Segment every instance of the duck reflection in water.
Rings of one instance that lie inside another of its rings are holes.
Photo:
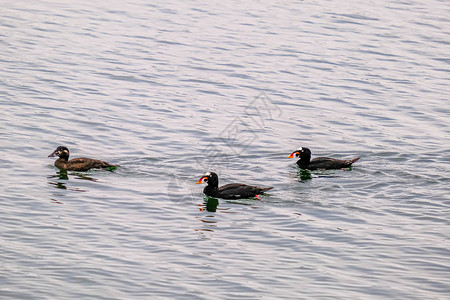
[[[305,182],[310,180],[314,177],[315,178],[332,178],[339,177],[339,175],[336,175],[335,170],[328,170],[314,171],[314,175],[313,176],[313,172],[307,169],[298,169],[295,176],[297,177],[299,182]],[[347,168],[350,170],[351,168],[352,167]]]
[[[87,191],[82,189],[76,188],[68,188],[65,181],[69,180],[69,175],[67,170],[59,170],[53,175],[47,176],[50,180],[48,183],[58,189],[63,189],[67,190],[80,191],[84,192]],[[86,180],[95,182],[99,181],[97,179],[86,175],[81,173],[71,173],[70,176],[75,176],[76,179]]]
[[[300,181],[307,181],[312,179],[312,176],[310,171],[306,169],[299,169],[298,172],[298,174]]]
[[[219,204],[219,200],[216,198],[211,197],[209,196],[205,196],[204,201],[202,205],[201,210],[205,210],[209,212],[216,212]]]
[[[219,204],[219,199],[208,196],[205,196],[203,203],[199,204],[198,203],[199,209],[203,213],[197,217],[201,222],[201,227],[195,230],[198,234],[198,238],[203,240],[206,239],[211,239],[211,233],[215,231],[217,224],[216,214],[215,213]]]

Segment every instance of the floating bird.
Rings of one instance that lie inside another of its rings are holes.
[[[67,147],[63,146],[59,146],[53,153],[47,157],[53,157],[58,156],[58,158],[54,164],[57,168],[65,170],[76,171],[87,171],[94,168],[99,169],[103,169],[112,170],[116,169],[119,165],[113,165],[107,162],[99,160],[88,158],[76,158],[69,160],[69,151]]]
[[[297,162],[297,164],[301,169],[316,170],[339,169],[351,167],[352,164],[360,159],[360,157],[355,158],[350,160],[343,160],[325,157],[318,157],[311,160],[311,150],[305,147],[301,147],[291,153],[291,155],[287,158],[294,158],[294,155],[301,158]]]
[[[196,184],[200,184],[204,181],[207,182],[207,186],[203,190],[204,194],[211,197],[227,199],[234,199],[251,198],[255,197],[259,199],[258,195],[263,193],[273,188],[274,187],[263,188],[236,183],[227,184],[220,187],[218,187],[219,181],[217,174],[213,172],[208,172],[197,181]]]

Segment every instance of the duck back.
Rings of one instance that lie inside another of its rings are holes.
[[[360,159],[359,157],[351,160],[343,160],[325,157],[317,157],[310,161],[310,162],[307,167],[307,169],[312,170],[319,170],[336,169],[347,168],[351,166],[352,164]]]
[[[107,162],[95,159],[85,158],[75,158],[68,161],[64,161],[63,159],[57,159],[55,162],[55,166],[60,169],[62,169],[74,171],[87,171],[91,169],[101,169],[114,168],[114,169],[118,166],[110,164]]]

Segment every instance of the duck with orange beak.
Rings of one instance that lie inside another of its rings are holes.
[[[267,191],[274,187],[263,188],[237,183],[233,183],[224,185],[219,188],[219,182],[218,175],[213,172],[208,172],[197,181],[196,184],[201,184],[206,181],[207,185],[202,192],[208,196],[216,198],[229,199],[258,198],[258,195],[262,194]]]
[[[294,156],[301,158],[297,162],[297,164],[301,169],[314,170],[342,169],[350,167],[352,164],[360,159],[360,157],[355,158],[350,160],[342,160],[333,158],[325,157],[318,157],[311,160],[311,150],[305,147],[300,147],[289,155],[288,158],[294,158]]]

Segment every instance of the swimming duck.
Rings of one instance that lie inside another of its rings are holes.
[[[53,157],[57,156],[59,157],[54,164],[57,168],[65,170],[78,171],[87,171],[94,168],[101,169],[105,169],[112,170],[116,169],[117,165],[113,165],[107,162],[99,160],[87,158],[76,158],[69,160],[69,151],[67,147],[63,146],[59,146],[53,153],[47,157]]]
[[[360,159],[360,157],[355,158],[350,160],[343,160],[325,157],[318,157],[311,160],[311,150],[305,147],[301,147],[291,153],[291,155],[287,157],[293,159],[294,155],[301,158],[297,161],[297,165],[302,169],[317,170],[338,169],[350,167],[352,164]]]
[[[217,174],[213,172],[208,172],[198,180],[197,185],[203,183],[203,181],[207,182],[207,186],[203,190],[204,194],[211,197],[227,199],[234,199],[251,198],[255,197],[258,198],[258,194],[261,194],[273,188],[274,187],[262,188],[238,183],[234,183],[228,184],[218,187],[219,180]]]

